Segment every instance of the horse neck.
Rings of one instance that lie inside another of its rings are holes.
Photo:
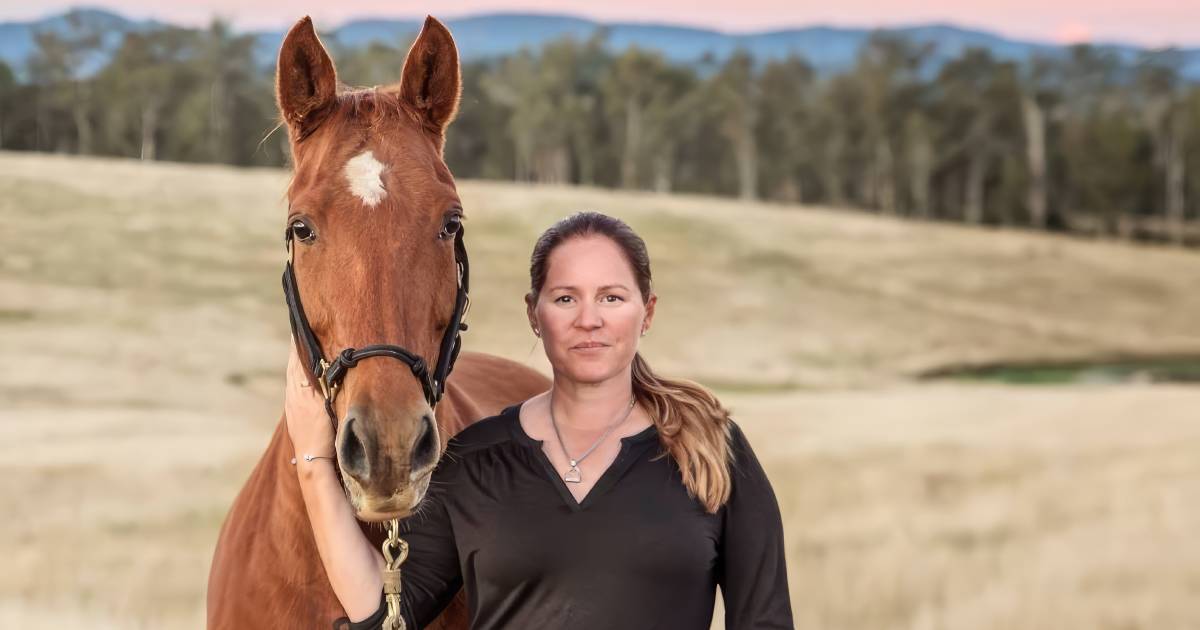
[[[281,554],[272,570],[279,571],[278,577],[292,583],[303,583],[312,580],[314,575],[324,581],[324,573],[301,491],[295,465],[291,464],[294,448],[287,431],[285,418],[281,418],[266,450],[235,504],[236,520],[253,529],[253,537],[270,537],[271,543],[267,546],[273,551]]]
[[[281,419],[268,446],[236,500],[222,528],[210,573],[208,589],[208,622],[210,628],[297,627],[306,625],[313,619],[334,619],[344,613],[329,584],[317,549],[294,467],[291,463],[293,447],[287,433],[285,420]]]

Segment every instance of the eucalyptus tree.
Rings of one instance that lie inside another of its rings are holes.
[[[866,202],[870,206],[890,215],[899,211],[902,166],[899,148],[906,133],[911,134],[921,130],[920,124],[909,123],[911,114],[921,106],[925,83],[920,75],[934,47],[927,45],[918,45],[903,37],[877,31],[867,40],[849,76],[858,82],[861,97],[865,139],[869,153],[864,177],[866,184]]]
[[[761,178],[766,196],[788,202],[801,202],[808,199],[806,179],[813,180],[813,157],[808,142],[813,121],[812,111],[816,97],[814,88],[816,79],[814,69],[803,59],[793,56],[772,61],[765,64],[758,78],[760,84],[761,110],[758,143],[762,156]]]
[[[29,77],[38,86],[37,123],[40,131],[57,109],[68,113],[75,131],[74,151],[83,154],[93,153],[93,98],[91,92],[91,82],[85,73],[93,64],[102,46],[102,32],[99,26],[86,18],[86,13],[76,11],[66,14],[64,29],[39,31],[34,33],[35,48],[27,63]],[[39,131],[39,148],[68,149],[61,138],[50,147],[41,147]]]
[[[755,76],[755,63],[753,58],[745,49],[734,52],[705,84],[709,97],[708,104],[716,118],[718,134],[729,144],[736,168],[738,197],[747,200],[758,198],[758,182],[759,154],[756,131],[760,117],[761,100],[760,85]]]
[[[987,184],[1003,175],[1000,165],[1005,157],[1016,153],[1020,137],[1020,106],[1015,63],[997,61],[986,50],[970,49],[960,57],[944,65],[932,85],[932,113],[939,126],[938,156],[934,169],[942,193],[940,201],[946,214],[956,214],[964,223],[979,224],[989,219]],[[1012,208],[997,208],[1001,220],[1012,216]],[[961,212],[954,212],[957,205],[962,207]]]
[[[1153,163],[1160,186],[1155,186],[1159,214],[1164,217],[1169,237],[1175,244],[1182,244],[1184,239],[1186,154],[1184,150],[1187,118],[1183,109],[1183,88],[1179,69],[1183,61],[1180,51],[1170,49],[1141,54],[1135,65],[1134,88],[1130,96],[1134,101],[1136,109],[1142,113],[1142,121],[1153,142]]]
[[[144,160],[154,160],[159,157],[158,142],[163,133],[167,113],[177,106],[180,94],[196,81],[195,70],[190,61],[196,53],[197,38],[194,31],[177,28],[163,28],[139,32],[128,32],[106,68],[97,76],[96,85],[105,103],[105,144],[108,152],[124,155],[135,155]]]

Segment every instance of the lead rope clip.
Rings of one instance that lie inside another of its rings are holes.
[[[407,542],[399,537],[399,519],[390,519],[388,527],[388,538],[382,543],[381,548],[385,561],[385,566],[382,572],[383,586],[387,607],[387,615],[382,626],[383,630],[406,630],[406,625],[401,613],[401,567],[408,557],[409,550]]]

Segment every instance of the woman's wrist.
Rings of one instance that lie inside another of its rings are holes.
[[[335,456],[328,452],[330,448],[318,448],[316,449],[297,449],[291,461],[292,464],[298,464],[302,462],[311,463],[320,460],[332,462],[335,461]]]
[[[293,461],[296,468],[298,477],[302,481],[310,480],[329,475],[336,477],[334,460],[330,457],[324,457],[326,456],[306,458],[304,453],[298,453]]]

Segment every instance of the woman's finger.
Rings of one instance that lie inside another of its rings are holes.
[[[301,385],[307,383],[306,375],[303,372],[301,363],[294,344],[291,344],[288,361],[288,376],[294,384]]]
[[[289,377],[294,384],[300,387],[306,387],[310,384],[294,345],[292,345],[289,354],[288,371]]]
[[[292,344],[289,351],[288,360],[288,365],[286,371],[286,389],[289,395],[301,398],[307,397],[315,399],[317,397],[299,358],[294,344]]]
[[[289,345],[289,350],[287,362],[286,375],[289,385],[294,378],[294,374],[298,363],[298,359],[294,343]]]
[[[284,404],[288,430],[294,446],[301,452],[324,452],[330,449],[333,441],[332,430],[325,411],[320,394],[313,387],[293,344],[289,350],[286,373],[285,396]]]

